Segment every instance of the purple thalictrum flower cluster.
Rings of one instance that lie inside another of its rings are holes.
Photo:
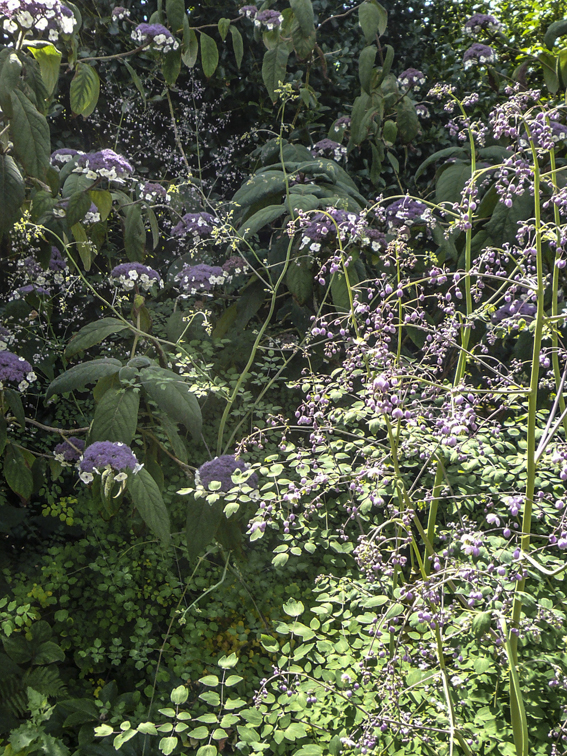
[[[227,275],[221,266],[213,266],[203,263],[195,265],[185,265],[175,278],[178,287],[184,296],[192,296],[198,294],[208,296],[212,296],[211,291],[217,286],[221,285],[226,282]]]
[[[465,53],[463,57],[463,62],[465,70],[475,66],[494,62],[496,59],[496,55],[492,47],[479,43],[474,43]]]
[[[242,460],[228,454],[223,455],[205,463],[199,467],[195,475],[195,480],[196,484],[208,490],[211,483],[215,482],[220,484],[220,491],[225,493],[235,486],[232,477],[236,471],[245,472],[250,466]],[[256,473],[252,473],[245,483],[245,485],[253,489],[258,488],[258,478]]]
[[[491,14],[476,13],[464,24],[464,30],[465,34],[474,35],[482,31],[497,32],[503,29],[502,23]]]
[[[77,158],[76,165],[72,172],[85,173],[90,179],[103,178],[119,181],[133,172],[133,168],[129,162],[122,156],[110,149],[104,149],[100,151],[82,154]]]
[[[20,391],[26,390],[32,382],[36,380],[36,376],[30,363],[23,358],[9,351],[2,351],[0,354],[0,389],[4,388],[6,384],[11,385],[16,385]]]
[[[113,477],[118,482],[126,479],[128,471],[136,474],[142,468],[132,450],[125,444],[118,442],[103,441],[105,442],[95,442],[86,448],[79,462],[80,479],[87,485],[94,480],[94,474],[101,474],[107,470],[118,474]]]
[[[55,446],[54,451],[55,459],[63,465],[69,465],[78,462],[85,448],[85,440],[72,436]]]
[[[186,213],[172,230],[173,236],[185,236],[190,234],[199,239],[211,236],[215,225],[217,221],[215,217],[209,213],[205,212],[198,213]]]
[[[4,30],[13,34],[19,31],[38,33],[47,32],[49,41],[56,42],[59,38],[59,34],[69,35],[73,33],[76,22],[73,12],[58,0],[0,0],[0,17],[4,17],[3,26]]]
[[[110,275],[113,283],[121,285],[125,291],[130,291],[137,286],[144,291],[148,291],[156,284],[163,289],[163,282],[158,272],[151,268],[138,262],[124,263],[113,268]]]
[[[140,45],[151,45],[152,50],[162,53],[166,53],[170,51],[175,50],[179,47],[179,43],[167,28],[160,24],[153,24],[143,23],[138,25],[131,35],[131,38]]]
[[[398,76],[398,82],[401,88],[405,91],[413,90],[417,92],[426,81],[425,75],[417,69],[413,68],[408,68]]]

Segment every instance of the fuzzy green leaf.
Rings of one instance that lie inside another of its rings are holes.
[[[378,51],[376,45],[370,45],[363,49],[359,57],[359,78],[362,89],[369,94],[371,94],[375,60]]]
[[[187,17],[185,17],[183,23],[183,37],[182,60],[185,65],[190,68],[194,67],[198,56],[199,46],[198,39],[195,31],[191,28]]]
[[[6,231],[10,229],[19,216],[21,206],[25,198],[25,185],[24,180],[15,162],[12,157],[6,154],[0,154],[0,236]]]
[[[18,448],[10,444],[7,448],[5,455],[3,470],[5,479],[10,489],[20,496],[24,500],[29,500],[33,491],[33,479],[32,472],[26,464],[25,458]]]
[[[100,92],[100,80],[98,74],[94,68],[88,64],[79,62],[77,65],[76,71],[70,86],[70,102],[72,111],[76,114],[81,114],[87,118],[94,110],[97,104]]]
[[[267,51],[264,56],[262,67],[262,77],[272,102],[275,103],[277,99],[276,91],[285,80],[287,62],[289,55],[289,51],[286,45],[282,43]]]
[[[186,16],[184,0],[166,0],[166,13],[168,22],[172,30],[175,32],[179,30],[183,27],[184,20]]]
[[[163,543],[168,543],[170,536],[170,530],[169,515],[158,486],[148,471],[143,468],[136,473],[129,476],[127,484],[127,490],[135,506],[143,520],[150,529]]]
[[[59,78],[60,65],[62,54],[52,43],[45,43],[40,47],[31,46],[30,50],[40,67],[41,75],[47,91],[49,95],[53,94]]]
[[[49,167],[49,161],[51,152],[49,127],[45,118],[21,90],[15,89],[11,95],[12,117],[10,127],[10,132],[16,154],[27,173],[35,177],[42,178]]]
[[[127,259],[132,262],[141,262],[144,258],[146,235],[145,227],[140,207],[139,205],[130,205],[125,208],[124,239],[124,243]]]
[[[183,378],[172,371],[156,367],[151,367],[143,370],[140,375],[142,383],[149,397],[176,423],[182,423],[191,433],[195,439],[200,439],[202,424],[201,410],[197,399]]]
[[[204,73],[207,78],[210,78],[214,73],[218,65],[219,57],[218,49],[215,41],[205,33],[201,32],[200,34],[201,42],[201,61]]]
[[[387,11],[378,3],[371,0],[367,0],[359,6],[359,23],[363,31],[367,45],[375,41],[376,34],[383,35],[386,29],[388,17]]]
[[[65,357],[68,359],[85,350],[101,342],[109,336],[113,334],[122,332],[128,329],[127,325],[116,318],[108,317],[88,324],[80,329],[76,335],[70,341],[65,350]]]
[[[240,32],[236,26],[231,25],[230,30],[232,41],[233,50],[235,57],[236,64],[238,69],[240,69],[244,53],[242,36]]]
[[[97,406],[90,432],[90,442],[103,441],[119,442],[130,445],[136,431],[137,426],[140,392],[133,389],[120,389],[110,388],[104,393]]]
[[[58,376],[49,386],[46,393],[46,400],[56,394],[61,394],[83,388],[90,383],[96,383],[100,378],[118,373],[122,366],[120,362],[113,358],[105,358],[79,364]]]

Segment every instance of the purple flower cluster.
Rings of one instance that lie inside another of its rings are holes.
[[[283,15],[277,11],[270,9],[257,12],[254,17],[254,23],[256,27],[264,26],[269,31],[280,27],[283,21]]]
[[[115,21],[130,17],[131,14],[129,9],[120,6],[116,6],[112,11],[111,15],[113,20]]]
[[[51,291],[45,288],[45,287],[33,284],[27,284],[15,290],[10,298],[15,300],[17,299],[24,298],[29,295],[32,294],[43,297],[51,296]]]
[[[425,119],[429,119],[430,117],[430,112],[426,105],[422,104],[417,104],[415,108],[416,114],[421,118]]]
[[[386,218],[389,228],[399,228],[416,224],[424,224],[433,222],[433,218],[429,209],[423,202],[413,199],[408,196],[392,203],[386,210]]]
[[[140,198],[148,202],[155,202],[157,201],[165,203],[169,202],[169,196],[167,192],[167,189],[160,184],[148,182],[141,188],[140,194]]]
[[[38,33],[48,31],[48,39],[52,42],[57,42],[60,33],[68,35],[72,34],[76,23],[73,12],[58,0],[0,0],[0,17],[4,16],[3,27],[5,31],[14,34],[20,31]]]
[[[361,243],[365,246],[369,246],[372,252],[376,253],[386,249],[387,243],[386,235],[382,232],[376,229],[368,228],[363,231],[360,238]]]
[[[496,55],[493,49],[489,46],[478,43],[474,43],[465,53],[463,57],[463,62],[465,70],[477,65],[494,62],[496,59]]]
[[[60,167],[64,165],[69,162],[78,155],[86,154],[84,152],[69,148],[59,148],[52,152],[50,159],[53,166]]]
[[[114,480],[125,480],[127,470],[136,473],[142,468],[131,449],[125,443],[105,441],[103,442],[95,442],[85,449],[79,463],[80,477],[82,481],[88,484],[94,479],[94,473],[101,474],[102,471],[112,471],[118,473]]]
[[[212,234],[214,226],[217,222],[215,218],[210,213],[204,212],[198,213],[189,213],[185,214],[176,226],[172,230],[172,234],[176,236],[183,236],[191,234],[195,237],[200,238],[208,237]]]
[[[425,75],[417,69],[413,68],[409,68],[401,73],[398,78],[398,82],[401,88],[405,91],[413,90],[417,92],[426,81]]]
[[[16,384],[21,392],[27,389],[30,383],[37,379],[29,362],[15,354],[8,351],[2,351],[0,354],[0,389],[3,389],[5,383]]]
[[[465,23],[464,28],[465,34],[473,35],[483,31],[496,32],[501,30],[504,26],[492,15],[488,14],[476,13]]]
[[[226,280],[227,276],[225,271],[220,266],[211,266],[203,263],[192,266],[186,264],[174,279],[178,282],[178,287],[186,297],[198,294],[209,296],[212,289],[216,286],[223,284]]]
[[[530,120],[528,126],[531,139],[535,147],[549,152],[559,141],[563,141],[567,139],[567,127],[556,120],[548,120],[547,115],[541,111],[535,118]],[[527,131],[524,131],[518,138],[519,147],[526,148],[530,145]]]
[[[226,282],[230,282],[235,277],[245,272],[246,270],[246,264],[242,258],[238,256],[232,256],[223,263],[222,268],[226,276]]]
[[[361,219],[357,214],[334,208],[328,208],[325,213],[320,212],[313,215],[311,220],[302,230],[302,240],[300,246],[301,249],[308,245],[311,252],[318,252],[323,244],[328,241],[336,239],[338,230],[338,236],[343,240],[350,236],[355,236],[359,234],[361,229]]]
[[[162,53],[166,53],[172,50],[176,50],[179,46],[178,42],[167,28],[160,24],[151,24],[143,23],[138,25],[131,35],[131,38],[140,45],[150,45],[153,50]]]
[[[91,204],[82,221],[87,224],[92,224],[100,222],[101,218],[100,213],[97,207],[93,202]]]
[[[201,486],[208,490],[211,483],[216,482],[221,484],[219,490],[225,493],[235,486],[232,480],[233,474],[237,471],[246,471],[250,467],[242,460],[237,458],[233,455],[222,455],[200,466],[195,475],[195,481],[198,486]],[[258,489],[258,478],[255,472],[246,481],[245,485],[254,489]]]
[[[239,15],[242,15],[250,19],[254,19],[258,12],[258,8],[253,5],[247,5],[242,7],[239,11]]]
[[[329,155],[329,152],[334,159],[334,160],[339,161],[346,155],[347,149],[339,143],[329,139],[323,139],[314,144],[311,151],[314,157]]]
[[[161,288],[163,287],[163,282],[158,272],[149,267],[137,262],[125,263],[116,266],[110,273],[113,283],[119,283],[125,291],[130,291],[136,286],[148,292],[155,283]]]
[[[85,445],[85,441],[72,436],[55,446],[54,452],[55,459],[64,465],[77,462],[80,458],[83,452]]]
[[[100,151],[82,154],[78,157],[76,165],[72,172],[85,173],[88,178],[95,179],[100,177],[112,180],[119,180],[133,172],[133,168],[129,162],[123,157],[110,149],[104,149]]]

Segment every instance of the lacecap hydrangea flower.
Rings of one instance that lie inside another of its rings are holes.
[[[127,18],[131,16],[130,10],[120,6],[117,6],[112,10],[111,15],[113,20],[121,20]]]
[[[476,13],[469,19],[467,21],[464,26],[464,31],[466,34],[473,35],[483,31],[498,32],[504,27],[493,15],[488,14]]]
[[[212,266],[205,264],[200,264],[192,266],[186,264],[174,279],[178,282],[178,287],[185,296],[191,296],[197,294],[209,296],[213,288],[224,283],[227,277],[226,272],[219,266]]]
[[[175,50],[179,47],[179,43],[167,28],[160,24],[151,24],[143,23],[138,25],[131,35],[131,38],[140,45],[151,45],[152,50],[162,53],[166,53],[170,51]]]
[[[492,47],[479,43],[475,43],[464,53],[463,60],[464,68],[468,69],[474,66],[494,62],[496,59],[496,55]]]
[[[232,256],[223,263],[222,268],[225,273],[226,281],[229,282],[235,277],[245,272],[246,270],[246,264],[242,258],[238,256]]]
[[[213,215],[204,211],[199,213],[189,213],[185,214],[176,226],[172,230],[172,234],[176,236],[185,236],[191,233],[194,237],[201,238],[211,236],[214,226],[217,222]]]
[[[149,267],[137,262],[131,263],[124,263],[117,266],[111,271],[111,278],[113,283],[120,284],[125,291],[130,291],[136,286],[145,291],[149,291],[154,284],[158,285],[161,289],[163,286],[163,282],[158,272]]]
[[[58,0],[0,0],[0,17],[4,17],[3,24],[4,30],[13,34],[21,31],[25,32],[29,31],[35,34],[47,32],[48,39],[52,42],[56,42],[61,34],[72,34],[76,23],[73,12]]]
[[[316,157],[328,155],[330,153],[335,161],[339,161],[346,155],[347,149],[342,145],[330,139],[326,138],[326,139],[321,140],[314,144],[311,150],[312,154]]]
[[[148,202],[160,202],[165,203],[169,202],[170,198],[167,192],[167,189],[160,184],[148,182],[140,189],[140,198]]]
[[[413,68],[409,68],[401,73],[398,78],[398,82],[401,88],[405,91],[413,90],[418,91],[425,82],[426,80],[425,75],[417,69]]]
[[[239,15],[242,15],[250,19],[254,19],[258,12],[258,8],[253,5],[247,5],[242,7],[239,11]]]
[[[422,202],[409,197],[405,197],[392,203],[386,210],[386,220],[390,228],[400,228],[403,226],[409,226],[420,223],[428,223],[433,220],[431,212],[427,206]]]
[[[85,445],[85,440],[72,436],[55,446],[54,451],[54,458],[63,465],[70,465],[76,462],[81,458]]]
[[[2,351],[0,354],[0,389],[4,388],[7,383],[9,387],[16,384],[20,391],[26,390],[32,382],[36,380],[36,376],[30,363],[23,358],[9,351]]]
[[[125,176],[130,175],[133,171],[131,164],[122,156],[110,149],[103,149],[103,150],[79,155],[73,172],[85,173],[89,179],[106,178],[113,180],[122,180]]]
[[[323,244],[328,241],[335,239],[337,235],[337,226],[339,235],[343,239],[351,235],[357,235],[360,231],[361,219],[357,214],[334,208],[328,208],[326,213],[315,213],[312,217],[311,221],[306,227],[302,229],[302,239],[300,245],[300,249],[308,245],[311,252],[318,252]]]
[[[254,23],[256,27],[264,26],[269,31],[280,27],[283,21],[283,15],[277,11],[271,9],[267,9],[257,13],[254,18]]]
[[[220,487],[218,490],[225,493],[235,486],[232,479],[233,474],[237,471],[243,472],[249,469],[250,465],[232,455],[223,455],[205,463],[199,467],[195,475],[195,484],[208,490],[212,482],[220,483]],[[252,473],[244,484],[253,489],[258,489],[258,478],[256,473]]]
[[[50,159],[52,166],[56,167],[60,167],[71,161],[74,158],[79,155],[83,155],[86,153],[70,148],[59,148],[52,152]]]
[[[106,471],[115,473],[114,480],[120,482],[126,479],[128,472],[135,474],[142,468],[132,450],[125,443],[105,441],[103,442],[95,442],[85,449],[78,466],[81,480],[87,484],[93,482],[95,473],[101,475]]]

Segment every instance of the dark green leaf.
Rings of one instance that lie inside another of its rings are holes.
[[[132,262],[141,262],[144,258],[146,235],[145,227],[142,216],[140,205],[129,205],[124,210],[125,214],[124,233],[124,243],[127,259]]]
[[[451,165],[442,172],[437,181],[435,198],[437,203],[450,202],[451,204],[457,201],[466,182],[471,176],[471,167],[469,163],[458,162]]]
[[[371,94],[375,59],[378,51],[376,45],[370,45],[363,49],[359,57],[359,80],[362,89],[369,94]]]
[[[190,68],[194,67],[198,56],[199,45],[197,36],[194,30],[190,28],[188,18],[185,16],[183,23],[183,41],[182,60],[185,65]]]
[[[471,628],[475,637],[479,637],[489,630],[492,620],[492,613],[489,611],[485,612],[480,612],[476,614],[472,622]]]
[[[83,220],[91,205],[91,199],[88,193],[79,190],[70,196],[66,208],[66,218],[68,226],[71,227]]]
[[[201,410],[197,399],[183,378],[169,370],[156,367],[150,367],[141,371],[140,375],[142,383],[148,395],[174,422],[183,424],[191,433],[196,440],[200,439],[202,426]]]
[[[204,73],[207,78],[210,78],[214,73],[218,65],[219,58],[218,49],[215,41],[205,33],[201,32],[200,34],[201,48],[201,61]]]
[[[380,4],[371,0],[367,0],[359,6],[359,23],[363,31],[367,44],[374,42],[377,32],[381,37],[384,33],[387,25],[387,12]]]
[[[213,503],[212,505],[208,504],[205,498],[194,499],[192,497],[187,508],[186,531],[186,542],[188,559],[192,561],[196,559],[213,539],[223,516],[223,512],[224,502],[220,499]]]
[[[10,489],[27,501],[31,497],[33,490],[33,478],[31,470],[26,464],[25,458],[18,448],[10,444],[6,450],[3,469],[5,479]]]
[[[97,208],[101,217],[101,221],[105,221],[108,217],[112,208],[112,196],[110,192],[106,190],[97,190],[88,191],[88,195]]]
[[[25,198],[25,185],[24,180],[15,162],[12,157],[6,154],[0,154],[0,236],[6,231],[10,229],[19,216],[21,206]]]
[[[461,157],[463,158],[467,156],[467,152],[461,147],[449,147],[434,153],[421,163],[416,172],[416,179],[419,178],[430,165],[438,160],[445,158]]]
[[[90,432],[90,442],[103,441],[121,442],[129,446],[133,438],[137,427],[140,392],[133,389],[119,389],[111,388],[104,393],[97,406]]]
[[[265,53],[262,66],[262,77],[272,102],[277,101],[277,96],[276,91],[285,80],[286,69],[289,52],[287,46],[283,43],[278,45],[273,49],[269,50]]]
[[[542,65],[545,84],[551,94],[555,94],[559,88],[559,76],[558,74],[559,58],[547,52],[543,51],[539,53],[538,58]]]
[[[65,356],[67,359],[99,343],[111,335],[117,333],[127,330],[128,326],[116,318],[108,317],[88,324],[80,329],[76,335],[70,341],[65,350]]]
[[[244,52],[243,47],[243,41],[242,36],[238,28],[231,24],[230,30],[232,41],[233,50],[235,57],[236,64],[238,69],[240,69],[243,57]]]
[[[59,72],[62,55],[52,43],[45,43],[40,47],[31,46],[30,51],[39,64],[44,84],[49,95],[53,94],[59,78]]]
[[[138,90],[143,100],[145,107],[146,103],[146,93],[143,85],[138,75],[133,67],[129,64],[127,60],[123,60],[124,64],[129,72],[133,82]]]
[[[11,48],[5,47],[0,50],[0,104],[9,114],[11,110],[11,94],[18,85],[22,69],[22,64],[17,55]]]
[[[184,20],[186,16],[184,0],[166,0],[166,13],[169,25],[174,32],[180,30],[183,26]]]
[[[235,194],[232,201],[242,207],[251,206],[263,198],[275,194],[283,193],[285,190],[285,175],[283,171],[275,170],[271,170],[258,174],[248,180]]]
[[[15,417],[21,428],[25,428],[25,414],[20,394],[15,389],[4,389],[4,395],[7,401],[8,405]]]
[[[162,542],[167,543],[170,537],[169,514],[166,507],[156,482],[147,470],[143,468],[136,473],[128,476],[127,489],[135,506],[146,524]]]
[[[168,86],[173,87],[176,82],[181,70],[181,50],[179,49],[168,51],[163,57],[161,67],[162,73]]]
[[[20,90],[16,89],[11,93],[11,102],[13,115],[10,126],[10,131],[16,154],[27,173],[34,177],[43,178],[48,167],[51,151],[49,126],[44,116],[40,114],[33,104]]]
[[[65,660],[65,655],[60,646],[51,641],[47,641],[40,644],[33,657],[33,664],[39,665],[50,664],[57,662],[61,662]]]
[[[100,378],[118,373],[122,366],[121,362],[112,358],[104,358],[77,365],[57,377],[49,386],[46,393],[46,399],[56,394],[60,394],[83,388],[90,383],[96,383]]]
[[[351,139],[354,145],[360,145],[366,138],[368,134],[368,122],[364,120],[367,113],[371,102],[370,97],[365,91],[360,96],[356,97],[354,103],[351,115]]]
[[[311,295],[313,287],[313,279],[312,264],[309,258],[303,256],[291,261],[286,276],[286,284],[290,292],[301,306],[308,300]]]
[[[550,50],[553,48],[558,37],[567,34],[567,19],[562,19],[551,24],[546,31],[544,38],[544,43]]]
[[[311,0],[290,0],[290,4],[295,16],[304,37],[309,37],[314,32],[314,14]]]
[[[411,142],[420,132],[420,123],[416,111],[414,102],[405,95],[397,105],[397,119],[398,133],[401,140],[404,144]]]
[[[4,416],[0,416],[0,455],[3,452],[6,445],[7,439],[7,424]]]
[[[224,42],[228,33],[230,26],[230,19],[226,18],[221,18],[218,22],[218,28],[221,38]]]
[[[342,312],[349,312],[351,308],[349,290],[352,297],[352,287],[359,282],[358,276],[355,268],[351,265],[348,269],[348,282],[343,273],[338,273],[333,274],[331,282],[331,295],[333,303],[337,309]]]
[[[100,80],[98,74],[94,68],[88,64],[79,62],[70,86],[70,102],[72,111],[76,114],[81,114],[87,118],[94,110],[97,104],[100,92]]]
[[[286,211],[286,207],[282,205],[269,205],[250,216],[241,227],[240,232],[244,238],[247,238],[258,232],[262,228],[276,219],[282,216]]]

